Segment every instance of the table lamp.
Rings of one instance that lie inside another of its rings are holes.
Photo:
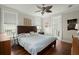
[[[79,24],[76,24],[75,28],[77,31],[77,35],[79,35],[79,29],[78,31],[79,27]]]

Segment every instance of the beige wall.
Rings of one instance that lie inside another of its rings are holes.
[[[76,35],[77,31],[73,30],[68,31],[67,28],[67,20],[70,19],[77,18],[78,20],[78,24],[79,22],[79,11],[74,11],[72,12],[66,13],[62,15],[63,17],[63,41],[70,42],[72,42],[72,34]]]

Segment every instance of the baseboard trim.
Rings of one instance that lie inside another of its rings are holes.
[[[62,40],[63,42],[72,43],[72,41],[64,40]]]

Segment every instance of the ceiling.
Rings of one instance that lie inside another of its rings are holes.
[[[40,4],[5,4],[5,6],[15,9],[23,13],[28,14],[34,15],[37,16],[42,16],[40,12],[35,13],[37,12],[34,11],[40,10],[35,6]],[[52,10],[52,14],[54,14],[58,13],[71,11],[75,10],[79,10],[79,5],[77,4],[73,4],[72,7],[69,8],[69,6],[68,8],[69,4],[52,4],[53,6],[54,7],[50,10]],[[49,15],[47,14],[45,13],[45,15]]]

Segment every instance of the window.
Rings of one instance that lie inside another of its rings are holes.
[[[3,32],[5,32],[9,37],[13,37],[13,35],[17,34],[17,19],[18,21],[17,17],[17,13],[15,12],[4,10],[3,11],[3,16],[2,14],[3,18]]]

